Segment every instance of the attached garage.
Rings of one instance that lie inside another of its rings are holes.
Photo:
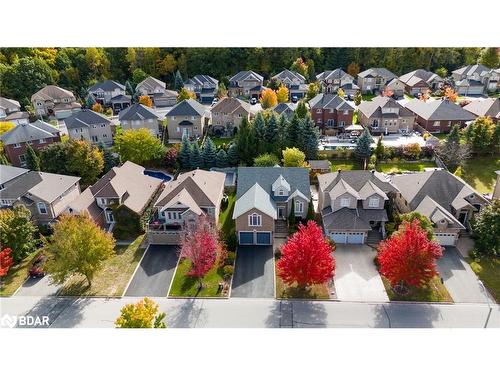
[[[445,246],[455,246],[458,237],[458,233],[435,233],[436,240],[440,245]]]
[[[247,231],[239,231],[239,244],[242,245],[272,245],[272,233],[267,231],[257,231],[253,232]]]
[[[331,232],[330,237],[334,242],[342,244],[363,244],[364,242],[365,237],[365,233],[363,232]]]
[[[242,245],[252,245],[254,242],[254,233],[252,232],[239,232],[239,243]]]

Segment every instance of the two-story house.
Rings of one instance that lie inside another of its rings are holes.
[[[172,106],[176,104],[178,93],[174,91],[166,89],[166,83],[157,79],[153,77],[149,76],[138,84],[135,89],[141,96],[149,96],[152,100],[155,107],[163,107]]]
[[[218,86],[218,80],[208,75],[197,75],[192,78],[188,80],[184,83],[184,87],[188,90],[195,93],[197,98],[201,103],[208,104],[212,103],[217,94]]]
[[[481,117],[490,117],[494,123],[498,123],[500,120],[500,98],[487,98],[483,100],[475,100],[463,107],[463,109],[471,113],[476,116]]]
[[[67,128],[69,137],[78,140],[84,140],[89,142],[94,145],[102,144],[108,146],[112,145],[113,143],[114,126],[111,121],[103,115],[88,109],[85,109],[72,115],[64,120]]]
[[[149,129],[152,135],[158,137],[162,134],[160,131],[159,117],[154,110],[148,107],[138,103],[136,103],[120,112],[118,118],[123,130],[127,130],[145,128]]]
[[[338,68],[334,70],[328,70],[321,73],[316,76],[317,81],[321,84],[321,91],[324,93],[331,93],[336,94],[340,88],[344,91],[346,95],[355,95],[359,90],[359,86],[354,83],[354,77],[347,73],[341,69]]]
[[[357,84],[363,94],[368,93],[379,93],[384,89],[388,82],[397,77],[396,75],[385,68],[371,68],[359,73],[357,77]]]
[[[233,215],[235,222],[239,245],[272,245],[275,233],[288,234],[287,219],[291,214],[300,219],[306,218],[310,200],[309,172],[306,168],[288,167],[238,167],[238,179],[236,200]]]
[[[183,137],[194,138],[200,137],[203,135],[205,128],[209,126],[211,118],[210,112],[201,104],[197,101],[190,98],[175,105],[167,114],[167,121],[169,140],[172,141],[181,141]]]
[[[214,106],[211,109],[212,125],[214,133],[220,136],[225,135],[234,135],[245,117],[249,121],[253,113],[249,103],[233,97],[225,97]]]
[[[114,167],[109,171],[94,184],[89,187],[79,196],[68,205],[67,211],[72,214],[88,213],[96,223],[103,227],[109,227],[120,221],[121,217],[119,216],[124,210],[128,211],[125,220],[136,220],[136,225],[140,225],[139,221],[145,210],[149,207],[163,185],[163,180],[149,176],[144,174],[144,167],[128,161],[119,167]]]
[[[72,92],[54,85],[48,85],[32,95],[31,102],[35,111],[38,116],[49,117],[54,117],[57,119],[64,119],[72,114],[81,110],[81,105],[77,102],[76,98]]]
[[[232,76],[229,80],[228,95],[234,97],[239,97],[239,96],[251,98],[259,98],[261,93],[263,89],[263,76],[260,75],[252,71],[242,71]]]
[[[12,99],[5,98],[0,96],[0,122],[10,122],[16,125],[25,124],[29,123],[29,114],[26,112],[21,112],[20,109],[21,107],[19,102]]]
[[[37,122],[18,125],[2,135],[0,138],[3,144],[6,155],[13,166],[22,167],[26,167],[26,153],[29,144],[34,150],[40,150],[50,144],[61,141],[59,129],[58,129],[47,123],[40,120],[35,121]]]
[[[304,76],[297,72],[286,69],[281,72],[273,76],[272,79],[276,80],[279,84],[283,84],[288,89],[289,93],[289,99],[295,98],[296,99],[300,99],[304,97],[308,89],[308,85],[306,84],[306,80]]]
[[[470,221],[483,207],[489,203],[483,196],[458,177],[445,170],[438,169],[425,172],[391,176],[391,181],[397,187],[398,191],[394,199],[395,206],[402,213],[417,211],[427,216],[433,224],[436,240],[443,246],[454,246],[462,230],[470,227]]]
[[[318,175],[319,192],[318,197],[318,209],[322,217],[325,234],[337,243],[348,244],[362,244],[368,241],[370,236],[376,242],[385,236],[385,224],[388,220],[385,204],[389,199],[390,193],[394,193],[398,190],[390,183],[386,181],[384,175],[374,171],[339,171]]]
[[[111,106],[111,99],[120,95],[126,95],[126,91],[125,86],[115,81],[111,80],[107,80],[105,81],[96,83],[88,89],[88,93],[93,96],[96,101],[101,104],[105,106]]]
[[[0,190],[0,201],[2,207],[11,207],[21,204],[30,210],[34,222],[39,225],[46,225],[54,221],[80,193],[79,181],[79,177],[70,176],[34,171],[15,171],[9,170],[11,167],[0,165],[0,175],[4,175],[4,172],[7,176],[18,175],[3,184],[4,188]]]
[[[284,102],[278,104],[271,109],[279,116],[283,115],[289,120],[291,120],[294,116],[297,105],[296,103],[288,102]]]
[[[493,92],[497,90],[499,79],[499,75],[496,71],[481,64],[475,64],[462,67],[453,71],[452,76],[457,93],[461,95],[480,95],[486,92]]]
[[[372,133],[387,134],[391,133],[408,132],[413,130],[415,120],[415,116],[412,112],[401,105],[394,99],[390,97],[377,96],[370,101],[363,101],[358,107],[358,117],[359,123],[365,127],[369,128]]]
[[[178,244],[180,240],[182,232],[188,225],[196,223],[196,218],[201,215],[205,215],[212,221],[214,225],[218,224],[220,209],[220,205],[224,192],[225,173],[197,169],[189,172],[181,173],[176,180],[168,182],[153,206],[153,217],[150,222],[148,228],[148,239],[150,244]]]
[[[410,95],[414,95],[420,93],[424,93],[428,91],[435,91],[441,88],[444,82],[443,78],[436,74],[426,70],[422,69],[418,69],[411,72],[405,74],[399,77],[399,80],[403,82],[405,86],[405,92]]]
[[[416,115],[416,122],[425,129],[432,133],[449,132],[454,125],[457,124],[461,127],[465,126],[467,122],[474,120],[476,116],[465,110],[460,106],[447,99],[430,101],[423,102],[422,100],[414,99],[405,104],[405,107],[411,111]]]
[[[330,94],[320,93],[309,101],[310,110],[312,119],[316,125],[320,128],[323,134],[332,135],[336,135],[344,132],[346,127],[352,124],[354,112],[355,109],[341,97],[335,94]]]

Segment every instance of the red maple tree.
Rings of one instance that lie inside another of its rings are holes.
[[[393,287],[399,286],[399,290],[403,290],[408,286],[421,287],[430,281],[434,276],[438,275],[436,268],[436,260],[442,256],[442,247],[436,242],[428,240],[427,231],[421,228],[419,220],[415,219],[410,223],[405,221],[401,224],[400,229],[396,232],[388,239],[382,242],[379,246],[378,260],[380,265],[380,273],[388,279]]]
[[[200,215],[193,225],[188,225],[182,237],[180,251],[180,257],[188,259],[191,263],[191,267],[186,276],[198,278],[199,282],[199,287],[203,288],[202,279],[206,274],[214,265],[217,260],[221,260],[225,254],[223,245],[220,239],[219,233],[217,229],[205,215]]]
[[[277,264],[278,275],[286,284],[290,285],[295,282],[299,288],[304,288],[307,286],[326,283],[334,276],[335,261],[331,253],[335,250],[330,241],[324,237],[321,228],[312,220],[305,225],[299,224],[298,231],[291,236],[281,250],[282,255]]]
[[[1,251],[0,252],[0,277],[6,276],[9,270],[13,263],[13,258],[11,255],[12,251],[10,248],[6,248]]]

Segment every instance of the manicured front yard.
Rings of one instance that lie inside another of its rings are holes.
[[[478,156],[467,160],[465,167],[457,170],[456,174],[478,191],[481,193],[491,193],[494,189],[496,178],[495,170],[500,170],[500,158],[491,156]]]
[[[225,146],[223,145],[229,146],[230,143],[234,141],[234,138],[219,138],[213,137],[211,138],[214,143],[216,147]]]
[[[198,279],[186,276],[186,274],[189,270],[191,265],[190,261],[186,259],[182,259],[179,263],[171,286],[169,296],[176,297],[222,297],[222,290],[219,289],[219,283],[224,282],[222,268],[214,267],[206,274],[202,281],[204,287],[200,290],[198,290]]]
[[[289,286],[283,282],[281,278],[278,276],[276,266],[275,271],[276,298],[280,299],[281,298],[285,299],[289,298],[306,299],[320,299],[325,300],[330,299],[330,291],[328,285],[323,284],[313,285],[309,289],[305,291],[297,288],[295,285]],[[330,288],[334,288],[333,282]]]
[[[426,287],[420,288],[410,287],[408,295],[398,295],[393,290],[388,279],[381,275],[382,280],[388,296],[391,301],[407,301],[430,302],[453,302],[453,300],[446,288],[441,282],[439,277],[436,276]]]
[[[478,276],[482,281],[490,293],[495,299],[497,303],[500,303],[500,258],[492,256],[485,256],[478,262],[469,258],[466,259],[469,263],[472,269]]]
[[[349,159],[341,159],[337,160],[333,159],[334,160],[330,160],[331,164],[331,171],[334,172],[338,171],[338,169],[345,170],[355,170],[362,169],[360,164],[357,161]]]
[[[27,278],[28,274],[28,270],[34,258],[38,255],[39,251],[35,251],[30,254],[22,261],[18,264],[11,267],[7,275],[2,278],[2,288],[0,291],[0,296],[11,296],[24,282]]]
[[[404,171],[415,171],[420,172],[424,171],[424,168],[429,168],[436,167],[435,163],[431,161],[423,161],[415,163],[404,162],[394,163],[377,163],[376,170],[380,172],[389,174],[390,173],[400,173]]]
[[[143,240],[144,234],[136,238],[134,242],[127,246],[117,245],[115,249],[116,254],[105,262],[104,266],[95,276],[91,288],[88,288],[87,283],[83,277],[79,276],[74,276],[69,279],[60,290],[59,295],[68,296],[96,296],[117,297],[122,295],[140,260],[145,250],[139,246]]]
[[[228,197],[228,202],[226,208],[220,212],[219,219],[219,224],[223,232],[224,236],[226,236],[235,231],[235,222],[232,218],[235,203],[236,199],[236,192],[227,193]]]

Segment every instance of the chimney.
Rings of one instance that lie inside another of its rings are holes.
[[[375,172],[374,168],[373,170],[372,168],[371,173],[374,174]]]
[[[340,167],[337,171],[339,174],[341,171]]]

